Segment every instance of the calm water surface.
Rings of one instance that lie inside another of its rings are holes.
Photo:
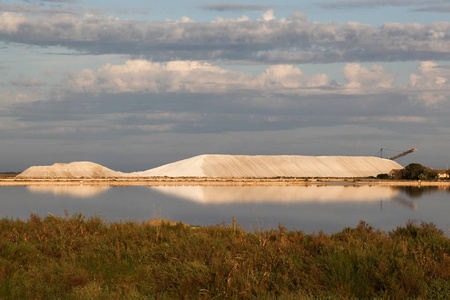
[[[401,225],[405,225],[408,220],[414,220],[434,223],[448,235],[450,235],[450,190],[435,188],[399,188],[368,186],[352,187],[353,186],[267,187],[106,187],[84,186],[32,186],[28,187],[0,187],[0,217],[26,220],[32,212],[44,217],[49,214],[63,216],[66,209],[70,214],[81,213],[87,216],[100,216],[109,221],[147,220],[154,218],[162,218],[180,221],[193,225],[203,225],[230,224],[233,216],[237,217],[237,222],[248,230],[277,228],[280,222],[290,229],[302,230],[309,233],[321,230],[327,233],[337,232],[346,227],[355,227],[360,220],[364,220],[376,228],[391,230]]]

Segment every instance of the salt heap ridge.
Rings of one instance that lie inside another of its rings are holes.
[[[316,156],[260,155],[255,156],[241,155],[201,155],[165,165],[147,171],[135,173],[139,176],[144,177],[198,177],[221,178],[263,178],[286,177],[321,177],[342,178],[378,176],[378,174],[387,173],[394,169],[402,169],[403,167],[394,161],[375,157],[357,156]]]

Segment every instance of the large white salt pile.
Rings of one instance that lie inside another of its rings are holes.
[[[123,177],[130,176],[129,174],[115,171],[98,164],[84,161],[85,162],[60,163],[56,163],[50,166],[32,166],[21,173],[16,177],[29,178],[93,178],[116,177]]]
[[[16,177],[22,178],[83,178],[140,177],[199,177],[222,178],[263,178],[286,177],[329,177],[333,178],[356,177],[367,177],[389,172],[394,169],[403,169],[401,165],[391,160],[374,157],[326,156],[289,156],[285,155],[275,156],[216,155],[202,155],[175,162],[142,172],[124,173],[115,171],[98,164],[90,162],[57,163],[50,166],[34,166],[29,168]]]
[[[402,169],[403,167],[394,161],[375,157],[351,156],[289,156],[285,155],[267,156],[225,155],[200,155],[141,172],[135,172],[135,176],[149,177],[156,176],[179,177],[210,177],[239,178],[262,178],[285,177],[331,177],[335,178],[352,177],[367,177],[389,172],[394,169]]]

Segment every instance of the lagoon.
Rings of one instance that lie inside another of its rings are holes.
[[[450,235],[450,188],[432,187],[344,186],[340,185],[322,186],[171,186],[148,187],[140,186],[118,187],[81,185],[77,186],[41,185],[37,186],[0,186],[0,217],[27,220],[32,213],[45,217],[50,214],[64,216],[65,210],[70,214],[81,213],[88,217],[99,216],[108,221],[144,221],[155,218],[161,218],[184,222],[193,225],[205,226],[231,223],[234,216],[238,224],[248,230],[260,230],[277,228],[280,223],[291,230],[301,230],[307,233],[322,231],[332,233],[340,231],[346,227],[355,227],[362,219],[377,229],[392,230],[411,220],[434,223],[448,235]]]

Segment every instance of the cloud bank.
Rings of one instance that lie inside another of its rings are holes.
[[[17,13],[7,12],[0,13],[0,40],[30,45],[47,46],[61,46],[78,51],[93,54],[122,54],[143,56],[154,61],[189,60],[224,60],[245,63],[277,64],[310,63],[394,61],[422,60],[450,60],[450,22],[433,23],[429,25],[389,23],[379,26],[375,26],[356,23],[339,24],[333,23],[320,23],[308,21],[303,14],[296,14],[286,19],[276,19],[273,11],[269,10],[259,20],[249,20],[248,18],[228,19],[219,18],[215,21],[203,22],[194,21],[188,18],[172,21],[148,22],[95,15],[85,15],[81,17],[66,15],[56,15],[52,18],[32,17]]]
[[[238,4],[232,3],[217,3],[215,4],[209,4],[202,6],[203,9],[217,11],[221,12],[228,11],[242,11],[255,10],[259,11],[263,10],[267,10],[268,8],[267,6],[259,5]]]
[[[6,93],[0,96],[0,106],[3,116],[15,118],[26,124],[47,124],[53,122],[75,123],[64,131],[52,129],[48,134],[81,134],[107,132],[134,134],[166,131],[191,132],[254,131],[295,128],[314,125],[363,124],[388,123],[441,124],[450,110],[450,69],[430,61],[420,62],[416,72],[410,75],[408,85],[396,84],[396,77],[388,72],[380,65],[365,66],[357,63],[349,63],[342,68],[344,82],[337,82],[324,73],[307,74],[295,65],[272,65],[257,75],[230,70],[207,62],[195,61],[175,61],[164,63],[141,60],[130,60],[122,64],[106,64],[97,69],[84,69],[80,71],[67,73],[57,89],[50,94],[42,92],[35,95]],[[11,83],[35,89],[48,88],[35,78],[21,77]],[[92,120],[96,125],[86,127],[86,120]]]
[[[74,92],[103,93],[120,93],[124,92],[143,93],[164,93],[173,92],[196,93],[207,93],[211,94],[242,91],[257,90],[278,91],[282,92],[297,88],[317,88],[328,85],[328,74],[318,74],[311,76],[306,76],[299,68],[292,65],[275,65],[268,68],[261,74],[256,76],[219,67],[206,62],[194,61],[174,61],[165,63],[157,63],[145,60],[130,60],[121,65],[107,64],[96,71],[91,69],[85,69],[80,72],[69,74],[67,84],[70,90]]]
[[[404,86],[395,84],[396,77],[392,74],[388,73],[383,66],[376,64],[369,66],[364,66],[358,63],[347,63],[342,70],[345,81],[340,83],[330,79],[328,74],[323,73],[313,74],[306,74],[298,67],[290,64],[269,66],[261,73],[256,75],[227,69],[207,62],[197,61],[174,61],[162,63],[145,60],[129,60],[120,65],[106,64],[97,70],[85,69],[79,72],[68,73],[65,85],[70,92],[85,93],[192,93],[211,94],[255,91],[273,94],[279,93],[292,95],[296,93],[305,95],[314,94],[377,94],[382,94],[393,90],[408,93],[436,91],[447,91],[450,87],[450,69],[446,66],[441,66],[432,61],[421,61],[417,68],[417,72],[409,75],[409,84]],[[37,85],[41,82],[36,79],[30,79],[23,78],[18,82],[22,84]]]
[[[376,8],[384,6],[392,6],[401,7],[418,6],[441,5],[448,5],[448,1],[444,0],[352,0],[350,1],[344,1],[322,2],[318,3],[317,5],[323,8],[339,9],[358,8]]]
[[[450,105],[450,67],[430,61],[421,62],[405,84],[399,84],[396,77],[379,64],[348,63],[341,69],[343,81],[338,82],[327,73],[309,74],[296,65],[286,64],[269,66],[257,74],[246,73],[203,61],[182,61],[156,62],[140,59],[69,72],[55,85],[50,93],[44,91],[50,88],[48,82],[42,82],[33,77],[19,76],[9,84],[22,88],[21,92],[0,93],[0,137],[5,143],[26,145],[31,140],[33,145],[75,143],[81,145],[107,145],[108,149],[121,140],[118,155],[131,143],[145,149],[141,159],[151,151],[146,147],[153,147],[152,153],[167,153],[167,161],[175,160],[162,145],[174,145],[181,158],[197,153],[223,151],[233,153],[245,153],[241,147],[247,140],[249,154],[264,154],[285,153],[290,145],[297,145],[292,152],[298,151],[297,146],[305,143],[326,149],[330,148],[328,143],[333,140],[333,150],[318,153],[333,155],[338,149],[346,149],[358,143],[378,147],[381,141],[397,143],[401,140],[421,140],[411,146],[420,147],[432,138],[441,141],[448,137]],[[269,137],[276,146],[280,134],[285,137],[283,146],[269,147],[265,144]],[[205,144],[211,137],[215,142],[216,148]],[[254,142],[260,144],[255,148],[252,137],[259,136]],[[78,149],[78,156],[86,150]],[[35,88],[42,93],[33,94]],[[188,151],[184,145],[191,145]],[[203,146],[194,147],[192,143]]]

